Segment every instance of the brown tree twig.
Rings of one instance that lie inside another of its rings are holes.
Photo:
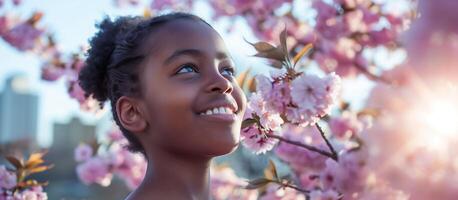
[[[270,181],[280,185],[283,187],[287,187],[298,191],[303,193],[308,194],[311,192],[308,190],[303,189],[291,184],[279,181],[274,180],[270,180]]]
[[[332,157],[330,157],[336,161],[338,161],[338,155],[337,153],[330,142],[325,136],[325,134],[321,127],[320,127],[318,123],[315,123],[315,125],[320,133],[321,136],[329,148],[332,154]]]
[[[283,142],[301,147],[314,152],[318,153],[322,155],[330,158],[336,161],[337,161],[337,159],[336,154],[325,151],[313,146],[301,143],[296,141],[290,140],[280,136],[271,134],[266,134],[267,137],[269,137],[277,139]]]

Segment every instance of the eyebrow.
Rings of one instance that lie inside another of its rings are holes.
[[[164,64],[170,64],[171,61],[180,56],[185,55],[189,55],[199,57],[204,57],[204,52],[198,49],[180,49],[178,50],[177,50],[164,61]],[[218,51],[216,55],[216,58],[220,60],[225,59],[230,57],[226,54],[226,53]]]

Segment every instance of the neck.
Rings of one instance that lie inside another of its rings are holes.
[[[131,199],[145,199],[141,197],[146,197],[159,196],[167,197],[167,199],[210,199],[209,188],[209,170],[211,161],[211,157],[200,157],[187,154],[163,151],[158,149],[148,152],[148,168],[144,180],[137,190],[133,194],[133,196],[139,196]]]

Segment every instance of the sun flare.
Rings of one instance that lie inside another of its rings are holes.
[[[407,117],[411,120],[408,120],[410,129],[415,132],[415,134],[419,142],[423,144],[431,150],[446,150],[451,143],[458,140],[458,93],[455,87],[446,87],[442,83],[441,87],[434,87],[434,89],[430,88],[417,98],[411,106],[410,104],[410,112],[407,112]]]
[[[428,114],[424,116],[426,122],[428,127],[438,134],[445,136],[453,136],[458,134],[458,106],[456,105],[458,102],[453,103],[449,101],[445,100],[440,100],[432,102],[426,111]]]

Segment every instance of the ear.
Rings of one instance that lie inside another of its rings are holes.
[[[146,129],[147,125],[147,120],[146,122],[145,116],[143,116],[135,99],[129,97],[123,96],[121,97],[120,97],[116,103],[116,112],[120,122],[123,127],[129,131],[133,133],[137,133],[142,132]]]

